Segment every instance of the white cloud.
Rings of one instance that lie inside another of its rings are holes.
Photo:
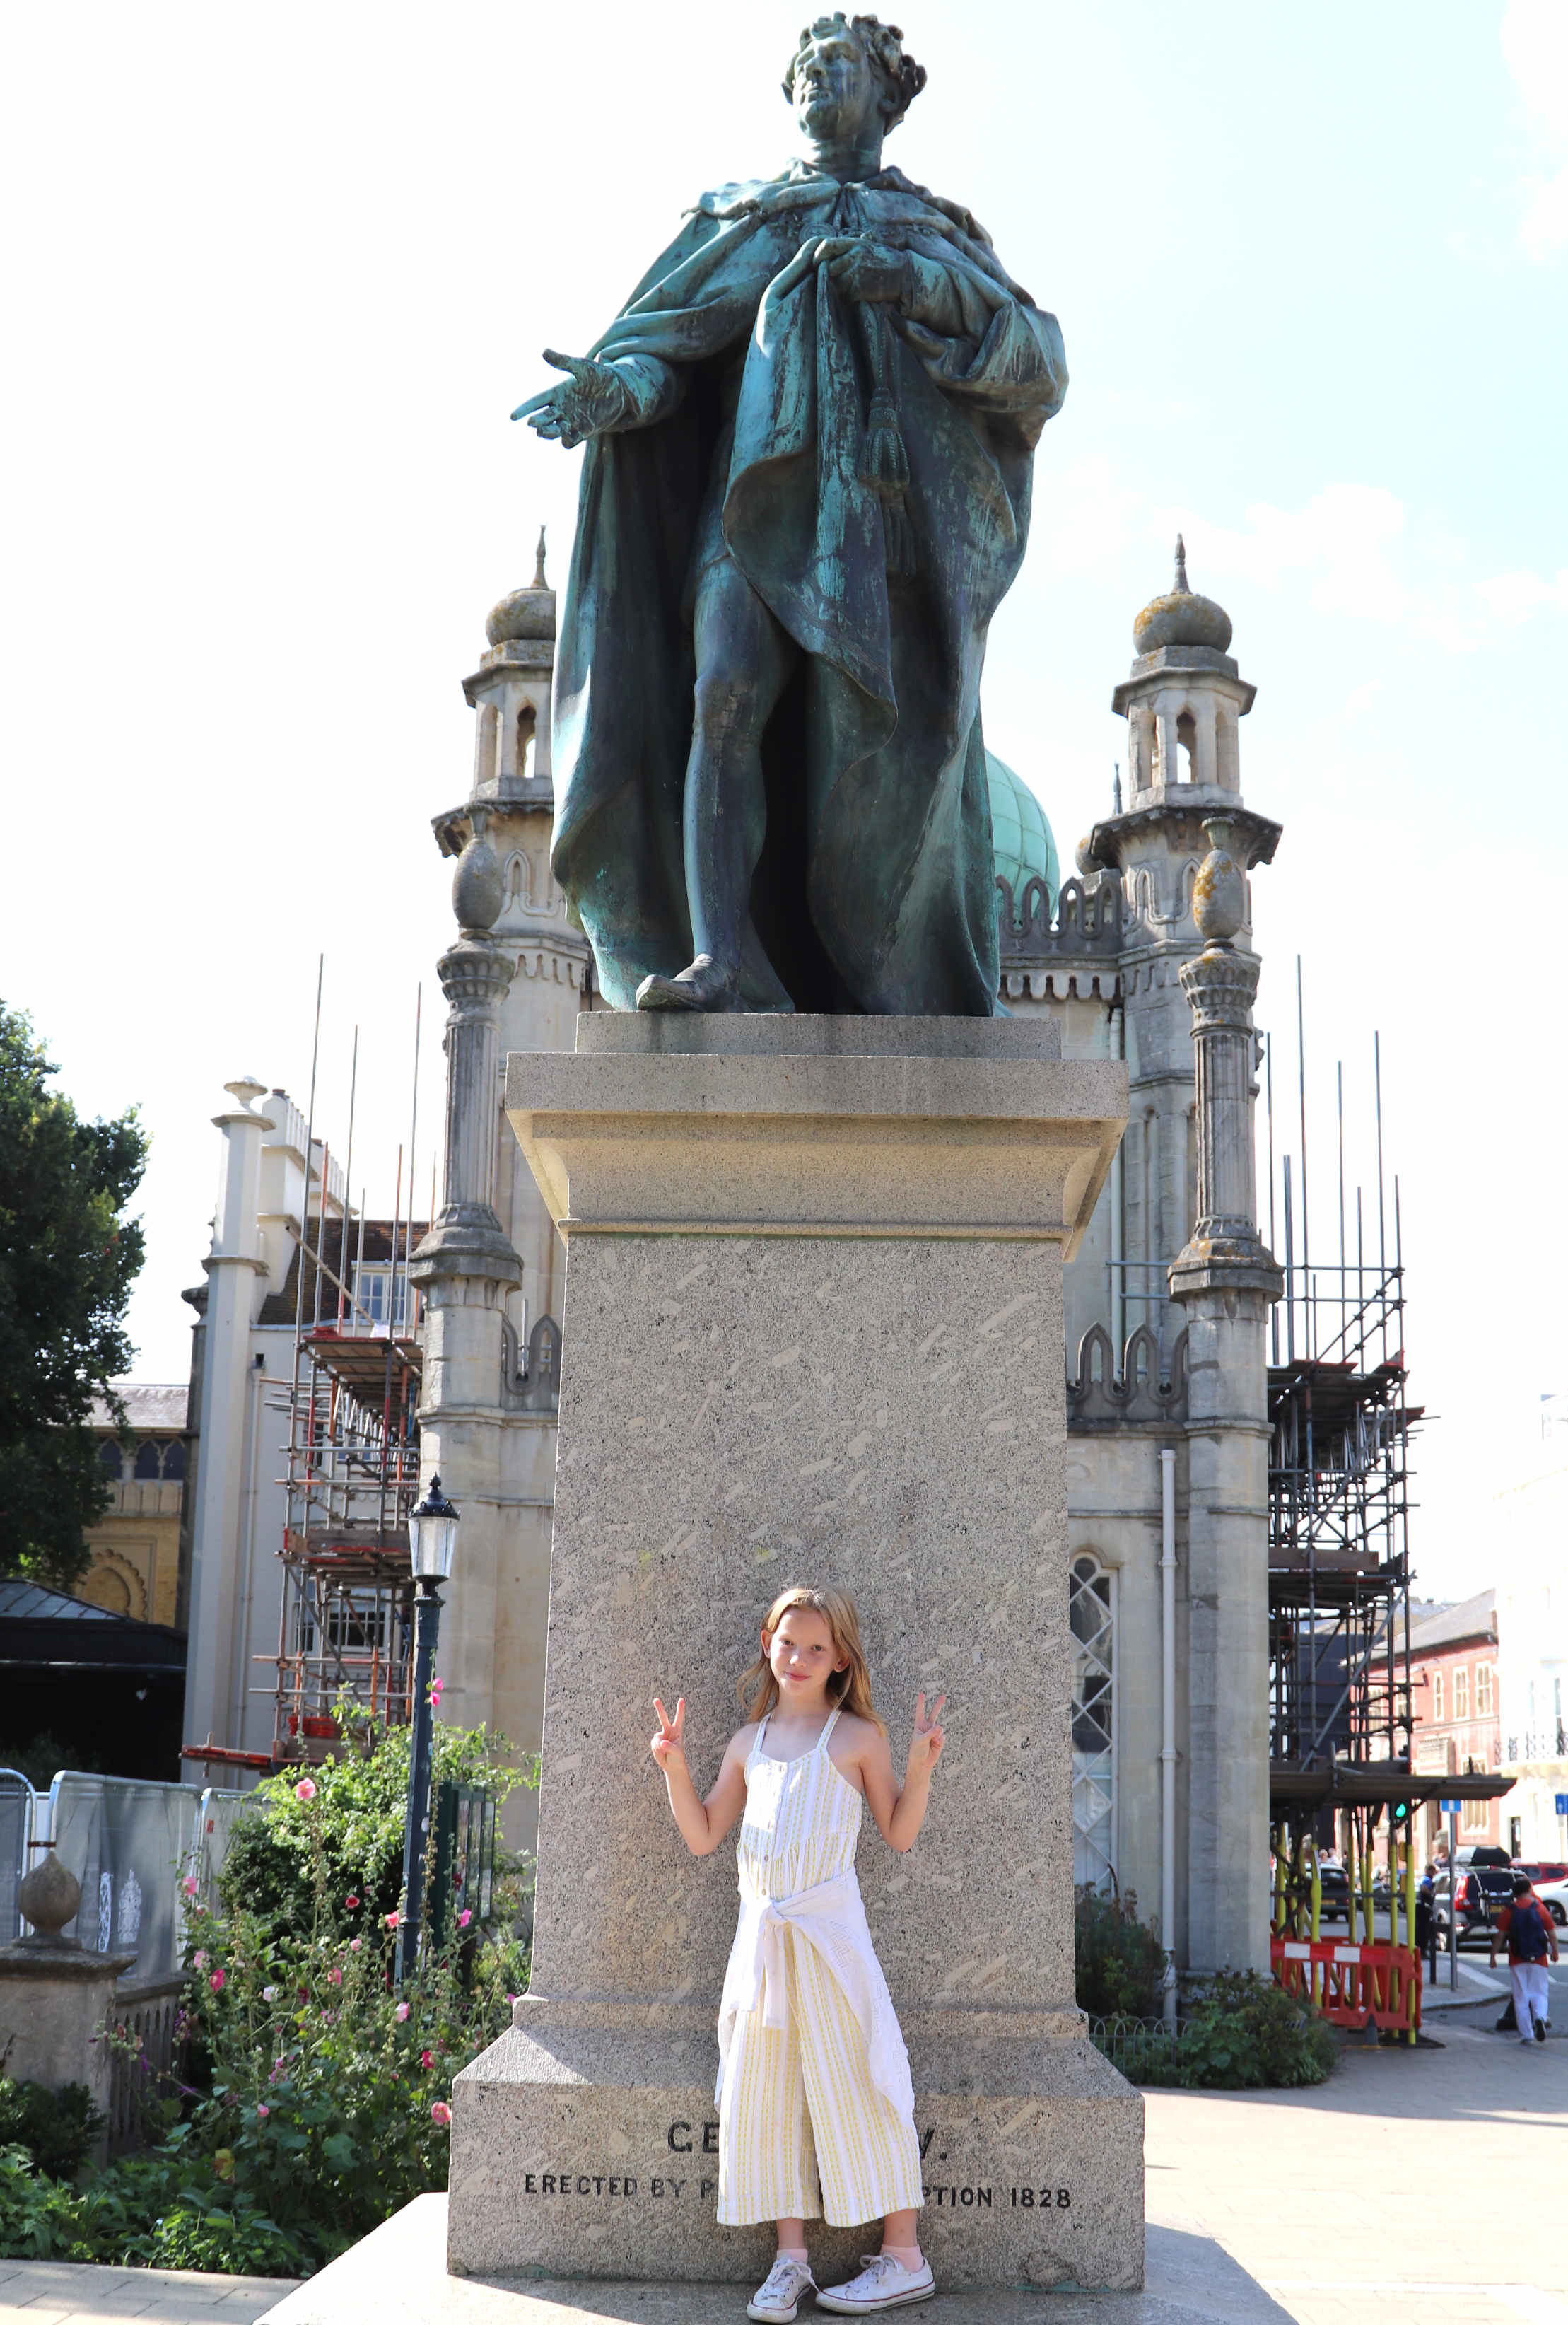
[[[1519,233],[1526,255],[1540,263],[1568,245],[1568,8],[1562,0],[1509,0],[1503,15],[1501,36],[1504,58],[1515,83],[1535,147],[1535,166],[1522,173],[1519,190],[1526,203]]]
[[[1186,536],[1194,586],[1202,589],[1206,574],[1220,597],[1233,577],[1272,593],[1304,589],[1313,612],[1380,624],[1454,652],[1472,652],[1502,630],[1516,629],[1539,614],[1568,616],[1568,568],[1553,578],[1521,570],[1476,580],[1470,572],[1467,549],[1438,519],[1423,519],[1413,528],[1399,497],[1384,486],[1335,482],[1295,511],[1254,504],[1241,528],[1207,525],[1201,517],[1161,511],[1155,521],[1161,531],[1181,523]]]

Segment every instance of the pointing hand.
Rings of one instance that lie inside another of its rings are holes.
[[[684,1764],[683,1737],[686,1710],[685,1699],[680,1697],[672,1720],[659,1698],[654,1700],[654,1707],[660,1721],[660,1732],[650,1740],[650,1750],[660,1768],[665,1769],[672,1758]]]

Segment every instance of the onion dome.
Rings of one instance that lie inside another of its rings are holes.
[[[556,595],[547,582],[545,573],[545,529],[541,526],[536,555],[536,573],[529,587],[508,593],[492,610],[486,619],[485,635],[493,649],[512,641],[533,640],[548,641],[556,638]]]
[[[1147,655],[1167,647],[1202,647],[1223,653],[1229,649],[1233,629],[1228,614],[1213,600],[1191,591],[1186,578],[1185,544],[1179,533],[1176,546],[1176,570],[1172,591],[1153,599],[1137,616],[1134,623],[1134,643],[1139,655]]]
[[[1059,884],[1058,857],[1049,822],[1037,797],[1020,777],[990,751],[986,752],[986,770],[990,798],[995,874],[1008,883],[1017,908],[1028,880],[1038,876],[1045,883],[1052,915],[1056,911]]]

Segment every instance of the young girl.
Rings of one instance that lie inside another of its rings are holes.
[[[882,2249],[848,2283],[817,2293],[819,2307],[853,2317],[930,2299],[936,2288],[916,2237],[922,2179],[908,2055],[866,1921],[853,1866],[863,1799],[885,1839],[900,1852],[911,1848],[926,1815],[932,1773],[944,1746],[940,1697],[929,1714],[920,1695],[902,1787],[895,1780],[885,1727],[874,1711],[854,1606],[842,1592],[795,1587],[775,1599],[761,1632],[761,1654],[738,1684],[748,1721],[730,1741],[714,1789],[699,1801],[684,1758],[685,1698],[671,1718],[656,1698],[660,1730],[651,1742],[677,1824],[694,1855],[713,1853],[738,1820],[741,1913],[720,2006],[718,2219],[724,2226],[777,2222],[778,2258],[746,2313],[767,2325],[789,2325],[804,2290],[816,2291],[805,2245],[805,2220],[825,2217],[836,2227],[883,2218]]]

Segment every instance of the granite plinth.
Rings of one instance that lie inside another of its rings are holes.
[[[717,2060],[713,2023],[736,1911],[731,1851],[694,1861],[674,1830],[648,1746],[653,1694],[687,1696],[688,1757],[704,1789],[739,1718],[733,1688],[770,1600],[789,1580],[829,1579],[857,1598],[880,1702],[901,1756],[918,1689],[947,1691],[947,1746],[919,1843],[900,1857],[866,1825],[859,1867],[872,1929],[910,2044],[927,2160],[927,2232],[949,2283],[1138,2284],[1141,2277],[1141,2100],[1087,2044],[1074,2001],[1061,1259],[1083,1231],[1126,1116],[1125,1068],[1059,1061],[1052,1029],[1016,1020],[583,1018],[581,1053],[510,1059],[507,1111],[568,1249],[548,1663],[533,1986],[510,2032],[457,2080],[449,2252],[453,2269],[743,2279],[767,2254],[767,2231],[719,2231],[702,2164]]]

